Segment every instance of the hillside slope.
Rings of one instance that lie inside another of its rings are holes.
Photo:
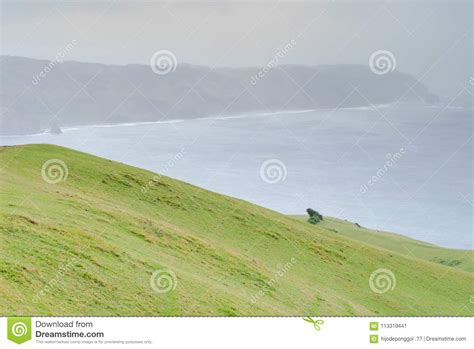
[[[325,217],[323,221],[318,224],[318,226],[347,237],[353,239],[400,254],[425,260],[431,262],[449,266],[470,272],[474,272],[473,252],[468,250],[444,248],[425,242],[417,240],[398,234],[369,229],[362,226],[358,226],[354,223],[348,221],[330,217]],[[291,216],[306,222],[309,216]]]
[[[152,185],[148,184],[156,174],[61,147],[46,145],[0,147],[1,174],[0,265],[0,315],[308,315],[474,315],[471,299],[474,277],[468,272],[406,256],[363,243],[318,226],[314,226],[246,202],[210,192],[170,178],[160,177]],[[68,171],[67,179],[52,185],[43,179],[42,166],[50,159],[62,159]],[[384,293],[374,292],[369,285],[370,275],[382,268],[390,270],[396,278],[392,289]],[[167,286],[149,282],[156,270],[164,270],[177,278],[168,292],[160,293]]]

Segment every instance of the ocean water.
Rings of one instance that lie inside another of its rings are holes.
[[[472,110],[436,107],[418,107],[400,104],[370,108],[269,113],[254,113],[229,117],[212,117],[194,120],[172,120],[160,122],[109,126],[88,126],[65,129],[63,134],[57,135],[48,134],[0,137],[1,145],[33,143],[48,143],[61,145],[154,171],[221,193],[243,199],[286,214],[304,214],[308,206],[326,215],[346,219],[371,228],[395,232],[421,240],[448,247],[473,249],[473,171]]]

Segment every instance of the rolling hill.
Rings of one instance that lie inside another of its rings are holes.
[[[319,223],[319,226],[331,231],[373,246],[382,248],[396,253],[421,259],[435,263],[449,266],[470,272],[474,272],[474,264],[472,259],[473,255],[471,251],[459,249],[440,248],[440,247],[426,242],[417,240],[398,234],[369,229],[348,221],[330,217],[326,217],[323,221]],[[308,216],[293,216],[300,220],[306,221]]]
[[[467,260],[472,260],[472,251],[453,251],[429,245],[431,256],[405,253],[393,239],[363,228],[356,234],[350,224],[326,219],[323,224],[313,225],[243,201],[204,190],[188,184],[136,168],[65,148],[49,145],[26,145],[0,148],[1,172],[0,191],[0,315],[90,315],[138,315],[161,316],[200,315],[246,316],[269,315],[281,316],[326,315],[348,316],[355,315],[417,316],[426,315],[474,315],[471,299],[474,278]],[[459,265],[445,265],[435,260],[436,256],[444,260],[463,260]],[[368,243],[354,237],[359,233],[380,242]],[[385,276],[378,279],[380,270],[385,271]]]

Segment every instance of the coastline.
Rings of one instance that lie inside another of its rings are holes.
[[[226,120],[252,118],[270,116],[268,117],[287,114],[294,115],[321,111],[334,110],[334,108],[317,108],[313,109],[290,110],[270,111],[257,111],[225,115],[214,115],[202,117],[181,119],[176,119],[149,121],[126,122],[107,124],[92,124],[74,125],[61,127],[61,131],[63,132],[73,131],[82,128],[102,128],[119,127],[136,126],[158,124],[162,124],[179,123],[187,121],[216,120]],[[388,103],[384,104],[380,104],[367,106],[351,107],[346,107],[336,108],[336,110],[345,111],[365,111],[389,108],[395,105],[404,103]],[[44,129],[37,133],[15,134],[0,135],[0,138],[26,137],[31,136],[40,136],[50,134],[49,130],[44,130]],[[417,107],[430,108],[443,108],[442,106],[432,105],[416,105]],[[446,109],[462,110],[467,108],[459,107],[450,107],[449,105]]]

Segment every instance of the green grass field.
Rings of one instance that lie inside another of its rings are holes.
[[[343,221],[328,218],[316,226],[240,200],[207,191],[167,177],[149,183],[157,174],[68,149],[49,145],[0,147],[1,168],[0,193],[0,316],[21,315],[222,315],[226,316],[255,315],[338,315],[342,316],[361,315],[474,315],[472,262],[473,252],[445,249],[391,234],[362,229]],[[47,183],[41,174],[42,164],[51,159],[61,159],[68,167],[67,179],[56,184]],[[396,280],[389,280],[390,289],[384,293],[374,292],[368,281],[375,271],[382,268],[391,271]],[[176,277],[169,292],[156,292],[166,286],[149,283],[155,270],[165,270]]]
[[[371,230],[365,227],[357,227],[354,223],[331,217],[327,217],[317,225],[326,229],[349,238],[354,239],[373,246],[378,247],[410,257],[416,258],[456,268],[470,272],[474,272],[473,252],[468,250],[441,248],[435,245],[406,237],[402,235],[387,232]],[[306,221],[308,216],[292,216],[300,220]]]

